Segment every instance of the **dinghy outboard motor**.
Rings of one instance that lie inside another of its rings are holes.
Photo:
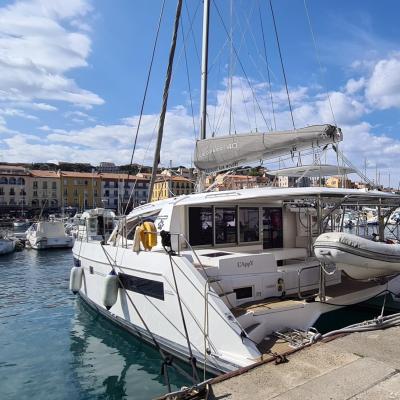
[[[106,277],[105,279],[103,295],[102,300],[103,304],[107,310],[111,310],[110,309],[116,302],[118,297],[118,293],[119,285],[118,277],[114,271],[113,269]]]
[[[82,283],[83,272],[83,268],[81,267],[80,260],[74,258],[74,265],[71,270],[70,275],[69,289],[76,295],[79,291],[81,287]]]

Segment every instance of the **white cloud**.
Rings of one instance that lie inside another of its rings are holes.
[[[79,87],[73,79],[68,78],[65,74],[72,69],[89,65],[87,59],[90,53],[91,41],[87,33],[77,30],[73,30],[73,24],[67,27],[68,22],[87,15],[91,8],[90,3],[86,0],[29,0],[16,2],[10,5],[0,8],[0,77],[1,97],[2,101],[30,103],[34,102],[39,109],[51,111],[53,106],[35,102],[36,99],[55,101],[64,101],[88,108],[105,102],[96,94]]]
[[[365,79],[366,78],[362,77],[359,79],[352,79],[354,78],[349,79],[346,85],[345,89],[348,94],[354,94],[358,92],[365,87]]]
[[[38,120],[38,117],[25,113],[23,110],[11,108],[5,108],[1,109],[0,107],[0,115],[8,117],[18,117],[27,119],[32,120]]]
[[[393,55],[391,58],[383,59],[376,63],[371,76],[367,84],[365,94],[367,99],[371,104],[379,109],[387,109],[393,107],[400,108],[400,55]]]

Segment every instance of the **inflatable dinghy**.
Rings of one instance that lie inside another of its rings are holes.
[[[344,271],[350,276],[356,279],[370,279],[375,277],[392,275],[400,272],[400,244],[389,244],[381,242],[377,242],[351,234],[340,232],[323,233],[317,238],[314,244],[314,251],[315,255],[321,262],[329,264],[335,263],[337,268]]]

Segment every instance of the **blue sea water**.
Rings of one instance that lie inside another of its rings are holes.
[[[24,251],[0,257],[0,400],[44,399],[149,399],[168,391],[164,379],[160,372],[161,358],[155,349],[132,336],[96,313],[68,290],[69,274],[72,262],[71,250],[58,250],[46,251],[24,250]],[[190,383],[170,368],[169,376],[173,390]]]

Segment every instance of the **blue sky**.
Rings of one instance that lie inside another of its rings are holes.
[[[129,162],[144,86],[162,1],[108,0],[26,0],[22,1],[0,1],[0,156],[2,161],[83,161],[97,164],[101,161]],[[273,0],[274,9],[294,113],[296,127],[319,123],[333,123],[327,99],[329,93],[336,121],[342,127],[345,139],[341,147],[353,162],[362,167],[366,158],[370,176],[374,178],[376,164],[381,172],[382,183],[386,183],[390,172],[393,185],[397,186],[400,176],[397,160],[400,151],[399,122],[400,94],[400,25],[398,21],[400,4],[397,0],[369,1],[354,0],[350,1],[306,0],[322,66],[322,71],[318,63],[308,23],[303,0]],[[209,134],[221,135],[229,131],[229,99],[232,92],[232,110],[231,129],[239,132],[270,130],[273,119],[259,18],[260,6],[267,46],[277,129],[290,128],[291,123],[268,2],[264,0],[234,0],[231,14],[231,0],[213,0],[211,8],[209,105]],[[191,112],[182,36],[180,31],[170,96],[161,164],[190,164],[198,126],[200,67],[196,49],[200,52],[202,7],[201,0],[188,0],[184,6],[182,24],[185,36],[194,118]],[[151,163],[155,129],[159,111],[176,1],[167,0],[138,146],[134,161]],[[233,37],[234,57],[218,11]],[[262,114],[258,109],[252,93],[256,95]],[[189,17],[194,21],[190,30]]]

